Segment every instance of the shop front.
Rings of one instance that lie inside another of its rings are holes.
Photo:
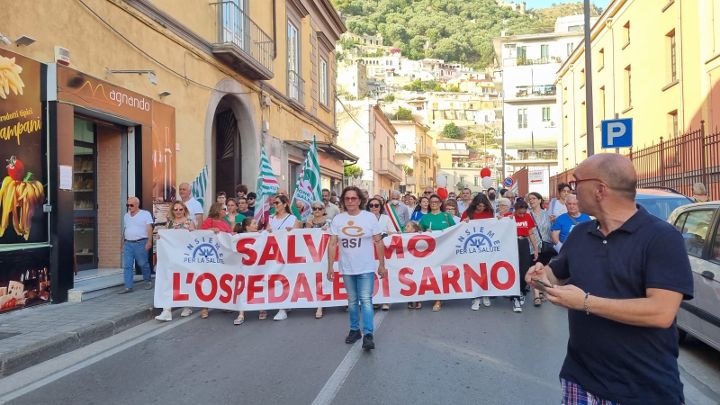
[[[51,194],[52,208],[58,215],[50,228],[54,231],[53,256],[53,268],[57,267],[57,288],[52,291],[58,301],[64,301],[76,275],[83,271],[121,268],[122,217],[126,211],[125,202],[130,195],[140,198],[142,208],[163,216],[168,203],[175,199],[175,115],[173,108],[140,94],[130,91],[64,66],[54,64],[48,66],[48,109],[52,125],[50,129],[51,150],[50,157],[51,177],[58,179]]]
[[[0,244],[0,313],[11,310],[51,301],[49,220],[46,212],[47,180],[47,145],[44,124],[46,116],[42,101],[43,73],[44,66],[37,62],[5,50],[0,49]]]

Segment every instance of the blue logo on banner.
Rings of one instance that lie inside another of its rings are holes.
[[[500,241],[495,239],[494,240],[495,234],[492,230],[485,230],[484,227],[478,227],[474,226],[465,230],[463,235],[460,236],[456,245],[456,254],[466,254],[492,252],[500,252]]]
[[[224,264],[223,255],[219,250],[220,246],[212,237],[203,237],[201,238],[197,238],[186,246],[186,251],[184,255],[185,256],[183,261],[186,263],[209,263]]]

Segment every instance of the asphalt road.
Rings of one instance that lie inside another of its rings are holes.
[[[538,309],[528,303],[523,314],[513,314],[509,300],[498,298],[493,301],[493,307],[470,311],[468,301],[447,302],[440,313],[432,313],[428,304],[420,311],[412,311],[397,303],[390,311],[376,314],[376,350],[367,353],[343,342],[347,329],[347,314],[338,308],[329,309],[322,320],[314,320],[312,310],[294,310],[285,322],[257,321],[255,313],[250,313],[244,326],[232,326],[233,314],[212,310],[209,319],[178,318],[167,324],[150,322],[137,328],[133,337],[128,337],[115,348],[98,348],[94,354],[83,357],[83,349],[65,359],[58,359],[57,371],[49,376],[41,371],[52,367],[51,361],[37,366],[7,383],[34,384],[6,403],[19,404],[56,403],[61,404],[133,404],[146,403],[169,404],[328,404],[441,404],[506,404],[513,403],[558,404],[560,397],[558,374],[565,352],[567,325],[565,310],[546,304]],[[720,403],[720,354],[696,341],[691,340],[682,347],[680,363],[688,404]]]

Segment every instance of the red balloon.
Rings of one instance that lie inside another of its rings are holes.
[[[491,172],[490,168],[484,167],[486,168],[482,168],[480,172],[480,177],[482,178],[486,177],[490,177],[491,176]]]
[[[448,195],[448,191],[447,188],[438,188],[437,190],[437,194],[440,198],[444,200],[447,199]]]

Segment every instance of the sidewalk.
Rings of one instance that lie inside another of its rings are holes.
[[[144,290],[145,282],[136,282],[134,292],[127,294],[117,294],[122,288],[109,289],[107,294],[82,302],[71,302],[41,305],[0,315],[0,377],[7,376],[26,368],[116,334],[153,318],[153,290]]]

